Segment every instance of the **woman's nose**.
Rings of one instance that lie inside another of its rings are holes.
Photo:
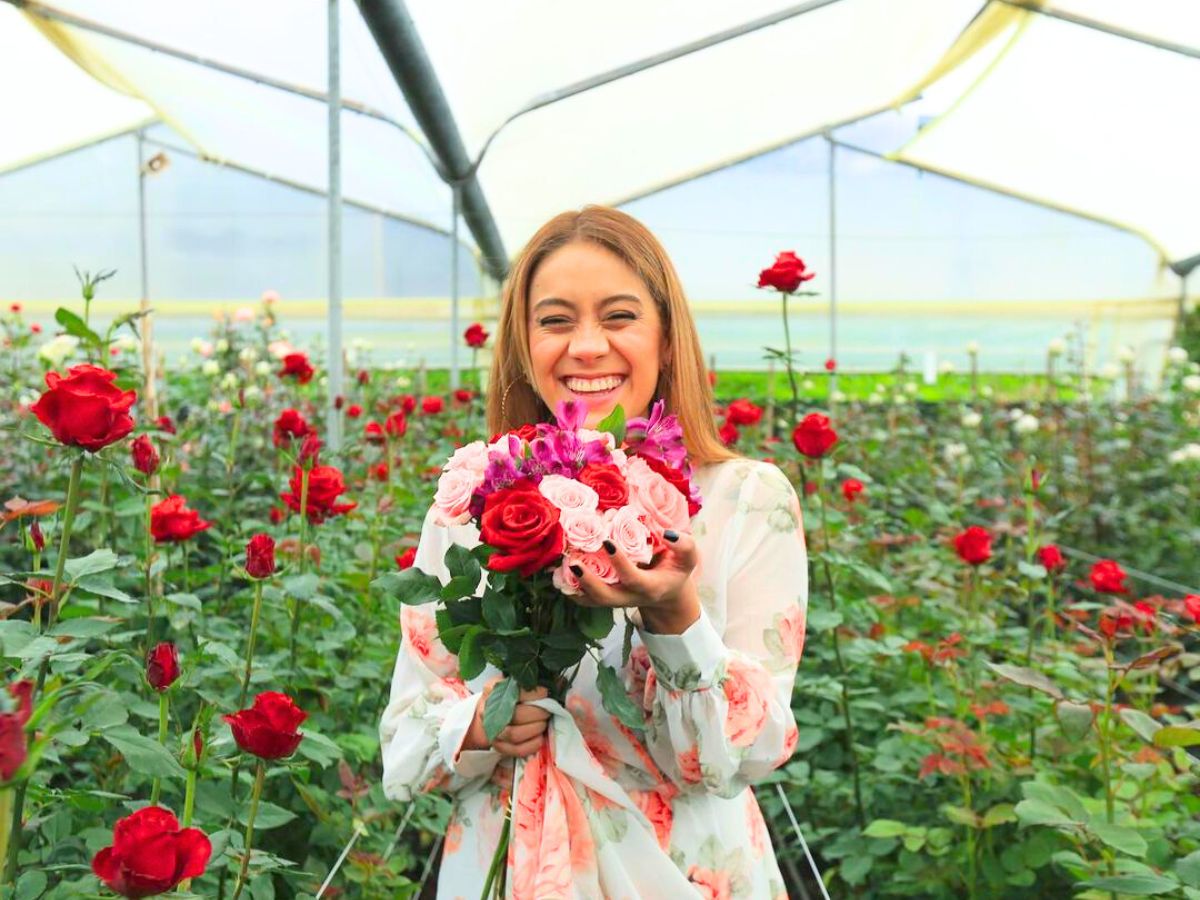
[[[568,351],[571,356],[582,359],[593,359],[604,355],[608,350],[609,346],[606,334],[600,325],[583,323],[573,331]]]

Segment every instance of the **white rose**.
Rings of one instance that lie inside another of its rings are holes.
[[[969,428],[978,428],[983,420],[981,414],[973,410],[969,410],[963,414],[961,421],[963,426]]]
[[[994,392],[992,387],[989,385],[983,385],[979,390],[980,395],[985,398],[991,398]]]
[[[248,385],[243,390],[243,399],[248,403],[255,401],[261,397],[263,392],[257,385]]]
[[[79,339],[71,335],[59,335],[42,345],[38,351],[38,357],[56,367],[62,364],[65,359],[72,355],[80,343]]]
[[[801,388],[806,391],[813,390],[815,386],[815,384],[812,379],[804,379],[801,384]]]
[[[219,354],[223,354],[229,351],[229,345],[228,341],[224,339],[219,339],[214,346],[214,350]]]
[[[1047,350],[1048,354],[1052,357],[1056,357],[1061,355],[1065,352],[1066,344],[1062,338],[1054,338],[1048,343]]]
[[[1124,345],[1117,349],[1116,356],[1117,360],[1122,363],[1131,363],[1135,360],[1136,356],[1135,352],[1131,346]]]
[[[953,442],[945,445],[943,449],[943,457],[947,463],[952,464],[967,454],[968,450],[965,444],[958,442]]]
[[[1036,432],[1039,427],[1039,420],[1033,415],[1025,414],[1016,420],[1014,427],[1017,432],[1024,434]]]
[[[831,400],[836,403],[843,403],[847,401],[847,396],[843,391],[838,390],[833,392],[831,396]]]
[[[1185,390],[1195,393],[1200,393],[1200,375],[1188,375],[1183,378],[1182,383]]]
[[[256,362],[258,358],[258,352],[256,348],[252,346],[245,346],[239,353],[239,358],[243,363],[250,364]]]
[[[235,372],[230,371],[223,376],[220,383],[221,388],[225,390],[232,390],[238,386],[239,380]]]
[[[1188,353],[1183,347],[1174,346],[1168,349],[1168,358],[1171,363],[1176,364],[1182,364],[1188,362]]]
[[[904,390],[908,395],[913,396],[917,395],[919,391],[918,383],[910,381],[904,385]]]
[[[1025,414],[1024,410],[1019,408],[1015,408],[1009,411],[1009,417],[1010,421],[1015,422],[1022,418]]]
[[[939,366],[939,372],[944,375],[948,375],[954,373],[956,366],[951,360],[943,360]]]
[[[971,340],[966,345],[966,352],[973,356],[977,355],[979,351],[979,345],[977,341]]]
[[[271,364],[265,361],[260,361],[255,366],[255,373],[260,376],[265,376],[270,375],[273,370]]]
[[[207,360],[202,364],[201,369],[202,373],[207,376],[214,376],[220,373],[221,369],[219,363],[215,360]]]
[[[1102,366],[1099,373],[1101,377],[1110,380],[1116,379],[1120,374],[1120,369],[1115,363],[1109,362]]]

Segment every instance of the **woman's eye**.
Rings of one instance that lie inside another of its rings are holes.
[[[638,317],[633,312],[625,311],[617,312],[609,316],[609,320],[633,321]]]
[[[553,327],[569,323],[567,318],[560,316],[553,316],[540,319],[538,323],[540,327]]]

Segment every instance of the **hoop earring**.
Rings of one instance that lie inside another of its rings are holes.
[[[508,395],[517,381],[513,380],[506,386],[502,394],[501,405],[501,418],[502,422],[507,422],[506,403]]]

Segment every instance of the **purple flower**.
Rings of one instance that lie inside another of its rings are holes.
[[[577,431],[585,426],[588,411],[585,405],[574,400],[561,401],[556,408],[556,417],[558,429],[566,431]]]
[[[655,401],[648,418],[635,418],[627,421],[625,439],[628,452],[654,459],[681,470],[690,478],[691,473],[683,440],[683,431],[674,414],[664,414],[665,404],[662,399]]]

